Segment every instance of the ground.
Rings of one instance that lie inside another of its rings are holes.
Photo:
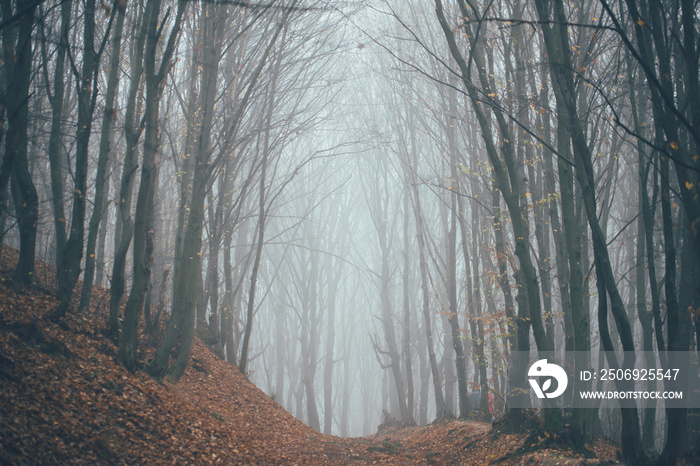
[[[95,287],[91,313],[72,313],[57,324],[46,317],[56,303],[51,294],[55,280],[52,267],[37,262],[36,285],[30,291],[12,282],[11,271],[17,252],[6,247],[0,271],[0,464],[371,464],[451,464],[482,465],[547,464],[552,465],[611,464],[618,454],[616,448],[603,440],[590,447],[589,458],[573,452],[547,435],[501,434],[483,422],[457,421],[438,423],[425,427],[386,427],[371,437],[347,439],[319,434],[296,419],[239,373],[238,369],[215,357],[202,343],[196,340],[186,374],[176,383],[158,383],[141,370],[132,375],[118,363],[116,348],[104,335],[108,291]],[[148,357],[148,339],[143,335],[144,359]]]

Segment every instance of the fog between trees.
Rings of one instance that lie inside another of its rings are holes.
[[[662,364],[668,351],[697,351],[700,333],[700,198],[698,194],[700,100],[697,1],[563,2],[559,0],[472,2],[462,0],[337,2],[292,0],[265,2],[144,0],[140,2],[2,0],[2,14],[2,166],[0,188],[2,243],[20,249],[16,281],[31,288],[35,257],[58,266],[56,319],[88,308],[92,283],[111,288],[111,302],[100,304],[125,367],[161,378],[182,376],[195,334],[298,418],[321,432],[345,436],[371,435],[386,418],[420,425],[454,416],[487,419],[504,416],[512,427],[526,422],[526,412],[509,408],[507,399],[524,395],[526,361],[514,360],[515,352],[579,351],[576,368],[597,364],[599,351],[655,352]],[[697,442],[697,421],[687,411],[629,407],[613,410],[543,410],[546,429],[568,428],[576,445],[602,433],[622,443],[624,460],[641,463],[653,452],[669,463]],[[151,361],[141,360],[137,327],[142,323],[161,345]]]

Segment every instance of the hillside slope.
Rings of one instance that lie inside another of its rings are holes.
[[[0,464],[333,464],[356,463],[421,464],[534,464],[551,461],[561,464],[596,464],[598,460],[583,460],[570,452],[542,450],[517,453],[525,436],[492,434],[488,424],[472,422],[451,422],[423,428],[389,429],[371,438],[349,439],[321,435],[297,420],[240,374],[236,368],[218,359],[200,342],[196,340],[188,369],[178,384],[159,384],[142,372],[131,374],[118,363],[116,347],[102,335],[108,291],[95,288],[92,313],[71,314],[59,325],[46,318],[55,303],[48,290],[52,289],[53,269],[43,264],[37,264],[38,287],[30,291],[17,287],[11,278],[11,267],[16,260],[16,252],[6,247],[0,273]],[[604,445],[599,451],[609,458],[615,450]]]

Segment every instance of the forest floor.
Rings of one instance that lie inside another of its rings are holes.
[[[95,287],[92,310],[89,314],[71,313],[59,324],[46,318],[55,303],[52,295],[54,268],[37,262],[37,285],[29,292],[11,280],[11,268],[17,260],[17,252],[6,247],[0,270],[0,464],[343,464],[347,463],[505,465],[523,464],[552,465],[614,464],[618,449],[605,440],[590,446],[589,459],[569,449],[549,436],[499,433],[483,422],[453,421],[422,427],[384,427],[379,434],[363,438],[341,438],[319,434],[296,419],[239,373],[238,369],[221,360],[197,339],[186,374],[176,384],[155,382],[144,372],[129,373],[118,362],[116,347],[104,336],[108,291]]]

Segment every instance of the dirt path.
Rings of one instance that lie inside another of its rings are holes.
[[[59,325],[46,317],[55,302],[49,292],[53,269],[39,263],[38,277],[47,277],[46,283],[31,292],[16,286],[10,278],[11,270],[6,260],[0,267],[0,419],[8,421],[0,423],[0,464],[286,464],[462,464],[466,465],[565,464],[596,464],[598,460],[585,460],[569,451],[553,449],[547,439],[534,439],[535,445],[530,451],[519,453],[526,435],[494,434],[489,423],[454,421],[424,427],[386,428],[367,438],[343,438],[321,435],[296,419],[239,373],[238,369],[216,357],[197,339],[187,371],[177,384],[159,384],[143,372],[128,373],[118,361],[117,349],[103,334],[105,316],[99,305],[107,300],[107,290],[95,289],[92,311],[86,314],[71,313]],[[615,459],[615,447],[603,447],[596,451],[598,458]],[[143,361],[147,361],[152,350],[145,335],[141,335]]]

